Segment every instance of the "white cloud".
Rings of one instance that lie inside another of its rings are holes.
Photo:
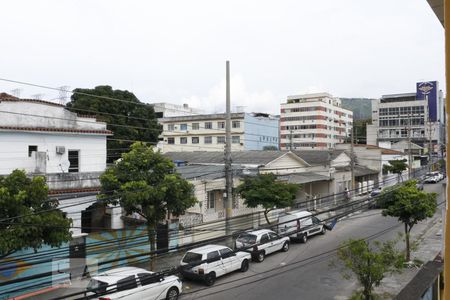
[[[234,75],[230,77],[230,84],[231,106],[232,112],[241,109],[246,112],[263,112],[267,113],[278,114],[280,103],[284,100],[275,96],[271,91],[267,90],[250,91],[242,75]],[[183,103],[188,103],[192,107],[201,109],[208,113],[214,113],[225,112],[226,92],[226,84],[225,80],[221,80],[221,81],[209,89],[208,93],[203,96],[195,95],[181,99]]]

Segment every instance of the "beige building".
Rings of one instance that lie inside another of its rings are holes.
[[[280,150],[310,149],[325,149],[334,148],[337,143],[342,143],[351,133],[351,129],[353,125],[353,115],[352,111],[342,108],[340,99],[327,93],[311,94],[288,96],[286,103],[281,104],[280,129]]]
[[[204,115],[180,116],[163,118],[159,120],[163,127],[162,140],[158,145],[162,152],[170,152],[215,151],[223,151],[225,144],[225,114],[206,114]],[[253,150],[263,150],[267,145],[278,150],[279,138],[279,118],[270,115],[261,113],[242,113],[231,113],[231,125],[232,151]]]

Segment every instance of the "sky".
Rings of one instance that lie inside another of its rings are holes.
[[[229,59],[231,67],[231,106],[244,106],[247,112],[257,111],[278,114],[280,105],[290,95],[315,92],[328,92],[335,96],[377,98],[384,94],[415,92],[415,82],[437,80],[444,90],[444,30],[426,0],[339,0],[308,1],[304,0],[201,0],[133,1],[63,0],[45,1],[5,0],[0,3],[2,14],[0,62],[0,78],[54,87],[92,88],[98,85],[110,85],[115,89],[130,90],[143,102],[185,103],[208,112],[223,112],[225,108],[225,62]],[[0,93],[20,88],[20,97],[27,98],[40,93],[42,99],[52,100],[60,95],[55,91],[0,81]]]

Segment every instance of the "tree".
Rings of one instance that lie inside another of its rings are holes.
[[[114,166],[108,168],[100,178],[101,184],[101,194],[99,198],[106,200],[107,203],[117,204],[118,202],[122,206],[127,214],[136,213],[145,218],[148,231],[148,235],[151,251],[156,250],[156,237],[155,232],[157,224],[170,216],[171,214],[177,216],[185,212],[188,208],[193,206],[196,202],[194,195],[194,186],[181,177],[179,173],[175,172],[175,166],[171,160],[165,157],[160,153],[154,151],[153,147],[145,145],[144,143],[138,142],[132,144],[129,152],[122,154],[122,158],[116,162]]]
[[[410,262],[410,233],[414,225],[421,221],[433,216],[437,207],[436,199],[438,194],[434,193],[428,193],[417,189],[416,185],[416,181],[412,180],[405,183],[405,184],[397,189],[393,190],[389,198],[389,200],[384,203],[385,208],[382,212],[383,216],[389,216],[396,217],[404,224],[406,248],[406,261]]]
[[[48,187],[45,182],[45,178],[41,176],[37,176],[31,179],[27,177],[24,171],[20,170],[14,170],[10,175],[0,178],[0,258],[3,258],[17,251],[28,248],[33,248],[35,251],[45,244],[55,247],[59,247],[65,242],[69,241],[71,237],[70,230],[71,220],[65,218],[63,212],[58,209],[58,200],[48,200]]]
[[[263,150],[268,151],[274,151],[278,150],[278,147],[273,145],[267,145],[263,147]]]
[[[344,278],[348,280],[354,275],[357,279],[363,288],[361,293],[363,299],[368,300],[374,299],[373,290],[375,286],[379,286],[386,273],[399,271],[403,264],[403,256],[395,248],[396,241],[387,241],[382,244],[376,241],[371,245],[367,241],[360,239],[357,240],[351,239],[342,244],[337,253],[338,258],[342,261],[343,265],[342,273]]]
[[[128,91],[117,90],[113,90],[111,86],[98,86],[93,89],[75,89],[70,101],[67,105],[68,109],[79,114],[96,116],[98,120],[107,123],[107,128],[114,133],[113,140],[107,140],[108,162],[111,162],[120,157],[121,153],[126,152],[133,141],[142,141],[152,143],[156,143],[161,132],[162,128],[157,122],[153,107],[138,100],[134,94]],[[123,102],[109,99],[107,98],[111,98],[123,100]],[[102,98],[86,95],[90,94],[106,98]]]
[[[403,160],[390,160],[388,165],[383,165],[383,171],[386,172],[391,172],[398,175],[398,181],[399,183],[402,177],[402,172],[405,171],[408,167],[406,163],[408,161],[405,159],[401,159]]]
[[[242,198],[244,198],[244,204],[248,207],[255,208],[261,205],[264,209],[264,215],[268,224],[270,224],[267,214],[275,208],[285,208],[294,205],[296,196],[299,186],[294,184],[278,181],[275,175],[271,173],[268,174],[259,174],[255,177],[248,177],[244,179],[244,182],[237,187],[237,191]]]

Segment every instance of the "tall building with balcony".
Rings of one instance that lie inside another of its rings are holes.
[[[163,152],[194,151],[224,151],[225,141],[225,124],[226,114],[209,114],[160,118],[159,121],[163,127],[163,131],[161,135],[162,140],[157,144]],[[262,150],[268,146],[273,149],[278,149],[279,141],[279,118],[268,114],[260,113],[247,113],[241,112],[231,114],[231,127],[232,151],[251,150]]]
[[[440,152],[441,145],[444,143],[444,100],[437,81],[431,81],[429,82],[420,82],[416,84],[416,93],[410,93],[383,95],[380,99],[373,100],[372,105],[372,124],[367,126],[367,144],[380,145],[378,144],[394,143],[411,140],[411,142],[434,152]]]
[[[353,123],[353,112],[349,110],[342,108],[340,99],[327,93],[303,94],[302,95],[288,96],[287,102],[281,104],[280,128],[280,150],[308,149],[325,149],[334,148],[336,144],[345,142],[346,137],[350,136]]]

